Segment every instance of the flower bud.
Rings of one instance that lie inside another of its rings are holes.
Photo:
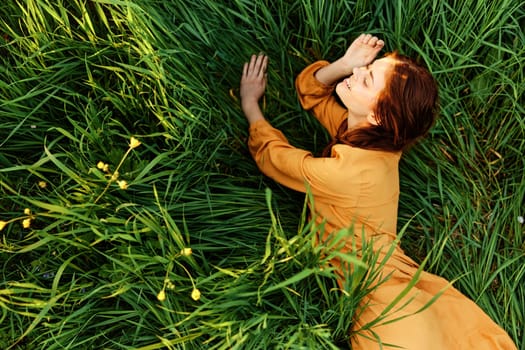
[[[22,222],[23,229],[24,227],[25,229],[30,228],[31,223],[31,219],[29,218],[25,219]]]
[[[166,299],[166,294],[164,289],[163,289],[158,293],[157,298],[158,300],[162,302],[163,301]]]
[[[121,189],[126,190],[128,187],[128,183],[124,180],[118,180],[117,183],[120,188]]]
[[[194,288],[191,294],[191,298],[196,301],[198,301],[200,299],[201,295],[200,291],[196,288]]]
[[[187,256],[186,257],[191,255],[192,253],[192,248],[185,248],[183,249],[182,249],[180,254],[183,256]]]
[[[135,137],[131,137],[129,145],[130,148],[133,149],[141,145],[141,142],[137,139]]]

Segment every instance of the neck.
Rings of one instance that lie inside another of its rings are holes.
[[[348,130],[350,130],[365,126],[367,125],[367,121],[365,116],[357,116],[349,112],[347,117],[348,123]]]

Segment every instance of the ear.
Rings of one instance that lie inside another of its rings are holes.
[[[379,122],[374,114],[371,112],[372,113],[368,114],[366,118],[367,122],[371,124],[372,125],[376,126],[380,123]]]

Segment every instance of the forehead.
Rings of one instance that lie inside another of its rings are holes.
[[[394,68],[395,63],[396,65],[396,60],[393,58],[387,56],[379,59],[377,59],[372,63],[370,67],[375,70],[381,71],[385,71],[386,72]]]
[[[380,59],[375,60],[369,67],[370,71],[374,78],[373,77],[374,82],[374,86],[380,89],[384,87],[389,76],[394,71],[394,67],[396,63],[395,59],[389,57],[385,57]]]

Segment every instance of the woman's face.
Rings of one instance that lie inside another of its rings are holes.
[[[376,105],[380,92],[385,88],[387,80],[395,65],[395,59],[389,57],[385,57],[374,61],[366,67],[354,68],[352,75],[337,84],[336,89],[337,94],[349,112],[349,125],[357,123],[372,115]]]

